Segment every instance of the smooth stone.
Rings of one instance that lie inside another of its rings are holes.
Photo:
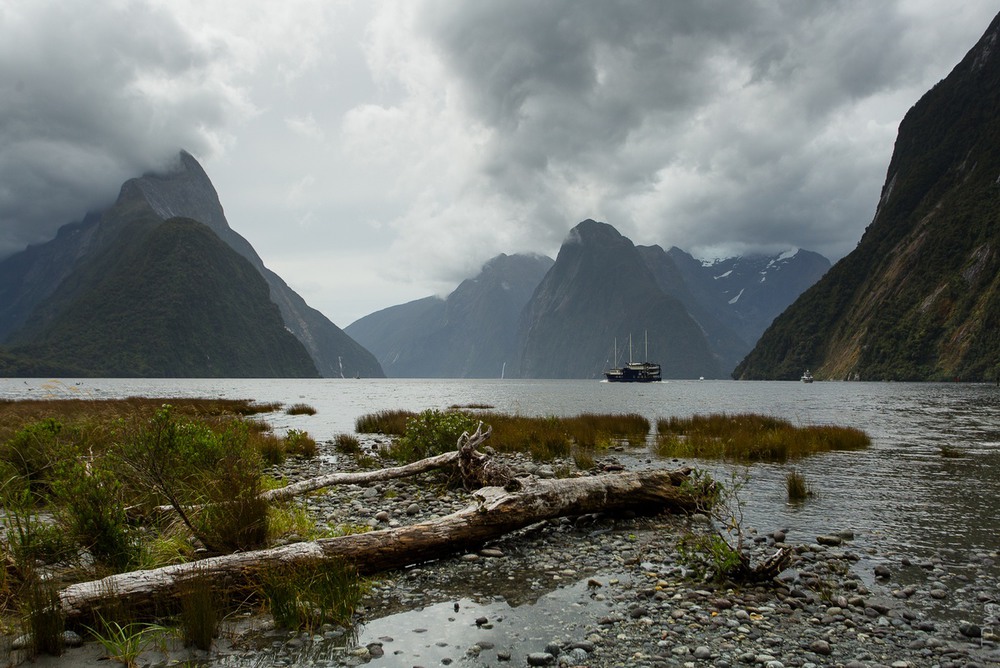
[[[840,546],[843,542],[843,538],[836,535],[820,535],[822,536],[817,536],[816,541],[818,544],[828,546]]]
[[[697,646],[693,653],[693,654],[696,659],[705,660],[711,658],[712,653],[710,649],[706,646]]]
[[[812,652],[822,655],[828,655],[833,652],[830,645],[826,640],[819,639],[812,642],[809,647]]]
[[[527,655],[526,659],[529,666],[545,666],[550,665],[555,661],[555,657],[551,654],[547,652],[534,652]]]
[[[887,579],[891,577],[891,572],[888,567],[880,564],[874,567],[874,573],[876,577],[883,578]]]

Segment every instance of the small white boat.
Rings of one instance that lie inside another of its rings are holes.
[[[812,383],[814,380],[813,376],[809,370],[807,369],[801,377],[801,382],[806,383]]]

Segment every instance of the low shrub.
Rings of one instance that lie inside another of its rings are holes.
[[[99,462],[84,462],[77,459],[61,463],[59,479],[54,485],[54,496],[59,505],[58,516],[70,535],[80,544],[88,550],[95,560],[117,572],[127,571],[140,561],[141,549],[129,526],[121,483],[114,472],[105,468],[103,460]]]
[[[405,433],[391,445],[388,451],[389,456],[399,461],[410,462],[457,449],[458,438],[465,432],[473,433],[478,425],[478,420],[465,413],[431,409],[424,411],[408,420]]]
[[[303,431],[293,429],[289,429],[285,437],[285,452],[290,455],[311,458],[316,456],[318,452],[318,446],[315,440],[307,433]]]

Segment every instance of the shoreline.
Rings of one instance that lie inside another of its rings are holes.
[[[676,546],[684,531],[700,529],[699,520],[683,517],[615,518],[595,516],[547,521],[508,535],[481,550],[381,575],[363,602],[361,626],[353,630],[328,627],[311,634],[285,632],[260,619],[243,619],[227,628],[210,655],[176,647],[144,653],[140,665],[262,666],[266,665],[371,666],[586,666],[590,668],[685,666],[822,666],[914,668],[1000,665],[1000,648],[993,634],[1000,633],[1000,618],[991,630],[986,617],[990,597],[1000,592],[997,552],[976,551],[963,562],[881,554],[840,537],[840,545],[823,545],[791,527],[766,527],[760,532],[747,531],[753,555],[762,556],[785,544],[795,551],[795,562],[774,587],[734,588],[691,579]],[[418,479],[329,489],[302,499],[309,513],[325,522],[387,526],[417,522],[467,506],[466,493],[442,490]],[[351,461],[322,442],[320,458],[289,461],[277,469],[288,482],[333,470],[349,470]],[[99,665],[93,642],[58,657],[37,657],[35,665],[71,668]],[[517,465],[545,478],[552,468],[519,461]],[[875,577],[876,566],[888,569],[888,579]],[[601,460],[617,464],[614,451]]]

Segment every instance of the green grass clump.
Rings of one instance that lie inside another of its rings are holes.
[[[354,567],[342,561],[325,561],[320,563],[272,566],[261,572],[260,591],[277,625],[286,628],[313,631],[325,624],[351,625],[356,610],[367,589],[367,584],[358,574]]]
[[[297,403],[288,407],[285,411],[287,415],[315,415],[317,412],[315,408],[307,404],[301,403]]]
[[[200,650],[208,651],[211,647],[219,626],[219,614],[220,605],[210,577],[205,573],[200,573],[182,585],[180,597],[181,601],[180,629],[186,646],[193,646]]]
[[[825,425],[798,427],[783,419],[753,414],[715,414],[706,416],[696,415],[686,420],[677,417],[657,421],[658,436],[656,450],[663,457],[691,457],[721,459],[747,463],[760,461],[780,462],[826,451],[862,449],[870,445],[870,437],[861,429]]]
[[[65,629],[65,623],[59,603],[58,591],[54,583],[43,581],[34,574],[27,583],[23,605],[24,623],[25,629],[31,636],[30,652],[32,656],[43,654],[58,656],[64,652],[63,633]]]
[[[139,655],[154,644],[161,642],[170,629],[157,624],[133,622],[122,625],[116,621],[107,621],[102,618],[97,629],[89,627],[87,629],[99,644],[103,647],[108,658],[124,665],[128,668],[135,668],[139,665],[138,660]]]

